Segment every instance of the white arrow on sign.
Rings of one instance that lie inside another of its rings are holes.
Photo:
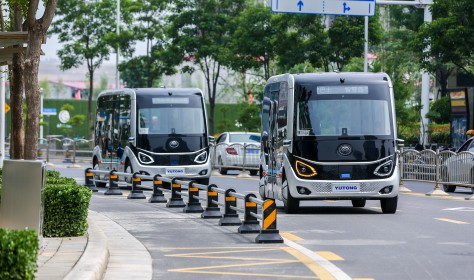
[[[272,12],[283,13],[292,13],[315,14],[347,15],[352,16],[371,16],[375,15],[375,0],[272,0],[271,5]]]

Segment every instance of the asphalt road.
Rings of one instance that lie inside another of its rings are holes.
[[[449,279],[461,280],[474,278],[474,200],[464,200],[473,195],[469,189],[461,188],[448,197],[425,196],[434,189],[434,184],[405,182],[405,186],[413,191],[400,194],[397,214],[390,215],[382,214],[379,201],[368,201],[365,208],[352,208],[350,201],[331,201],[303,202],[299,214],[286,215],[278,201],[277,227],[286,244],[255,244],[256,234],[239,234],[236,227],[223,227],[218,225],[218,220],[202,220],[199,214],[187,214],[176,208],[167,208],[162,204],[151,204],[144,200],[126,199],[127,191],[121,196],[104,196],[104,188],[92,196],[90,208],[107,216],[122,226],[138,239],[149,251],[153,259],[153,279],[346,279]],[[241,193],[258,193],[258,178],[240,179],[234,175],[212,177],[211,182],[222,188],[232,188]],[[52,166],[66,176],[75,178],[83,183],[84,168],[65,168]],[[145,192],[146,196],[150,197],[150,192]]]

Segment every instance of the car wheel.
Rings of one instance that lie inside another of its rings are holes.
[[[250,170],[249,173],[250,171],[250,175],[255,176],[258,174],[258,170]]]
[[[282,189],[283,197],[284,209],[286,213],[291,214],[297,213],[299,208],[299,200],[292,197],[290,192],[289,190],[288,181],[284,177],[282,184]]]
[[[98,182],[95,180],[101,180],[101,178],[99,174],[94,174],[94,182],[96,187],[99,188],[105,188],[107,183],[102,182]],[[95,158],[93,164],[93,169],[95,170],[99,170],[99,165],[97,160]]]
[[[352,202],[353,207],[364,207],[366,203],[366,200],[364,199],[353,199]]]
[[[456,188],[456,186],[454,186],[442,185],[444,191],[450,193],[455,192]]]
[[[391,214],[395,213],[397,208],[398,196],[391,198],[384,198],[380,200],[381,207],[384,214]]]
[[[226,175],[227,173],[227,169],[222,167],[223,166],[223,162],[221,157],[220,156],[218,160],[219,168],[219,173],[222,175]]]

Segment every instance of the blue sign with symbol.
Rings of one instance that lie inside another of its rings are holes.
[[[271,0],[271,8],[273,12],[280,13],[294,13],[317,14],[345,15],[356,16],[371,16],[375,15],[375,10],[376,0]]]

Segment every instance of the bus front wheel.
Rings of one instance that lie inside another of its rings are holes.
[[[397,208],[398,196],[391,198],[384,198],[380,200],[382,212],[385,214],[391,214],[395,213]]]
[[[291,214],[297,213],[297,212],[299,208],[299,200],[292,197],[289,189],[288,182],[286,178],[284,178],[282,184],[282,192],[287,195],[283,195],[283,197],[284,209],[286,213]]]

